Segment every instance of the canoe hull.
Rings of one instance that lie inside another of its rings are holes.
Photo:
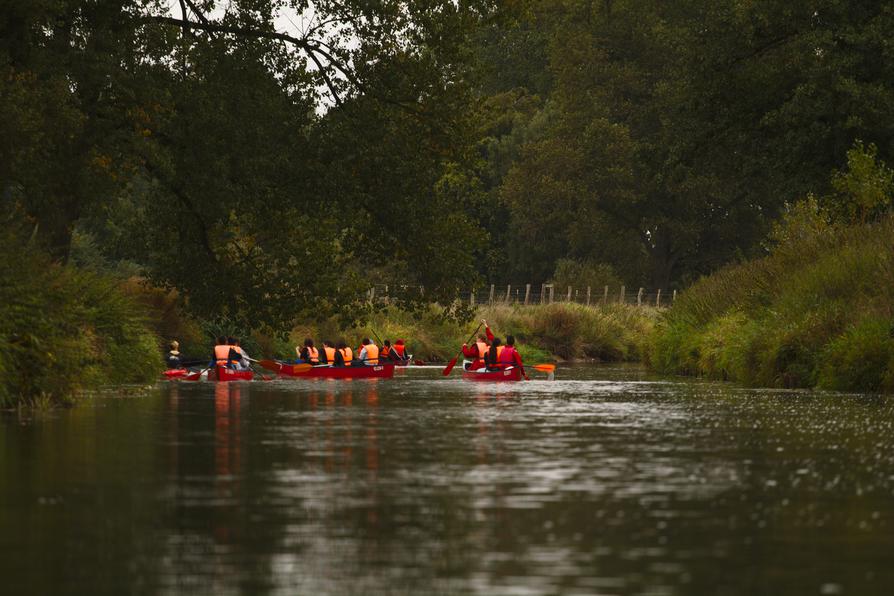
[[[517,367],[513,367],[503,370],[479,372],[478,370],[474,371],[463,370],[462,377],[465,380],[481,382],[514,382],[522,380],[522,369]]]
[[[294,378],[352,379],[381,378],[392,378],[394,374],[395,364],[381,364],[380,365],[368,366],[335,367],[321,366],[300,370],[294,370],[292,365],[283,365],[279,371],[279,375]]]
[[[227,367],[215,367],[213,374],[209,374],[209,380],[220,381],[218,382],[241,381],[251,381],[254,376],[254,372],[250,370],[242,371],[238,371],[226,368]]]

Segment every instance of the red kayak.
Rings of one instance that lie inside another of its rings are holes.
[[[297,378],[355,379],[376,378],[392,378],[394,374],[395,364],[390,363],[386,364],[353,366],[347,367],[315,366],[309,368],[305,365],[295,365],[283,364],[278,370],[280,375]]]
[[[231,381],[251,381],[254,377],[254,372],[250,370],[243,370],[239,371],[227,368],[223,366],[217,366],[213,372],[209,372],[208,380],[214,380],[222,382]]]
[[[163,378],[170,380],[179,379],[184,377],[190,373],[190,371],[186,369],[168,369],[163,372]]]
[[[464,380],[497,382],[520,381],[522,378],[522,369],[518,367],[511,367],[502,370],[492,371],[488,371],[483,368],[475,370],[463,370],[462,377]]]

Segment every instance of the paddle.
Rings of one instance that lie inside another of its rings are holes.
[[[460,355],[462,355],[462,348],[460,351],[448,364],[442,372],[442,376],[448,376],[452,371]],[[471,336],[470,336],[465,344],[468,344],[473,339],[480,329],[483,323],[480,323],[476,329]]]
[[[546,372],[554,372],[556,368],[556,364],[538,364],[534,365],[531,365],[531,367],[539,371]]]
[[[209,371],[211,367],[207,367],[200,371],[183,376],[183,380],[190,381],[198,381],[205,372]]]

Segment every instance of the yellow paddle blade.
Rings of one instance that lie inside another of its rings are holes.
[[[553,372],[556,368],[556,364],[536,364],[531,367],[539,371],[546,372]]]

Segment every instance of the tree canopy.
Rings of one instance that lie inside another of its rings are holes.
[[[0,17],[0,200],[27,213],[37,237],[56,260],[67,259],[73,237],[92,237],[108,258],[132,261],[157,285],[178,289],[194,313],[280,329],[307,315],[362,317],[370,284],[386,283],[409,304],[448,303],[477,282],[539,283],[582,267],[611,272],[630,286],[679,287],[727,262],[763,251],[764,239],[785,205],[809,193],[856,202],[849,208],[863,217],[889,204],[876,197],[889,178],[871,184],[857,175],[870,164],[894,161],[894,63],[888,34],[894,27],[892,2],[659,0],[185,0],[40,0],[6,3]],[[849,179],[829,176],[849,164]]]

